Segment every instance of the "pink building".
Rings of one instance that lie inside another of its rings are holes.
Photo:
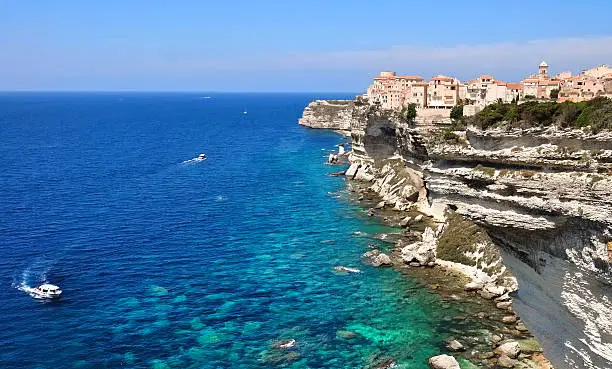
[[[612,97],[612,68],[603,65],[590,69],[586,70],[576,76],[569,78],[563,82],[561,87],[558,100],[559,102],[568,101],[576,102],[589,100],[599,96]]]
[[[427,89],[427,107],[432,108],[451,108],[457,104],[459,99],[459,91],[460,81],[454,78],[440,75],[433,78],[429,81]]]
[[[395,72],[389,71],[385,71],[375,78],[373,84],[368,87],[367,94],[370,101],[374,103],[379,103],[384,109],[400,109],[415,101],[420,101],[424,99],[418,95],[424,92],[420,88],[413,92],[413,86],[418,83],[423,82],[423,77],[417,76],[397,76]]]

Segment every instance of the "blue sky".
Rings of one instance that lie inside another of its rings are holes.
[[[547,60],[553,73],[568,70],[575,72],[600,64],[612,64],[612,1],[585,0],[580,2],[539,0],[477,1],[370,1],[321,0],[298,1],[204,1],[189,0],[177,1],[145,0],[69,1],[0,0],[0,90],[143,90],[166,91],[363,91],[379,70],[392,69],[402,74],[417,74],[427,78],[437,74],[452,75],[464,80],[483,73],[493,74],[500,79],[515,81],[534,71],[541,60]]]

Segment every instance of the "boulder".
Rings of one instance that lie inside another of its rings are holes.
[[[498,302],[496,305],[497,308],[500,309],[505,310],[509,308],[512,304],[512,302],[510,301],[504,301],[502,302]]]
[[[508,301],[512,299],[509,295],[510,294],[506,293],[494,299],[497,303],[498,302]]]
[[[439,355],[429,358],[429,364],[430,368],[435,369],[460,369],[459,363],[457,361],[453,356],[447,355]]]
[[[509,316],[505,316],[502,318],[502,322],[508,324],[512,324],[517,322],[517,317],[513,315],[507,315]]]
[[[420,222],[423,218],[423,216],[424,215],[420,214],[418,215],[414,218],[414,222],[416,223]]]
[[[355,180],[366,182],[370,182],[375,179],[374,175],[369,172],[365,170],[359,170],[354,177]]]
[[[374,208],[376,209],[380,209],[384,208],[385,204],[385,201],[382,201],[378,203]]]
[[[496,297],[503,295],[505,291],[505,288],[502,286],[498,286],[494,284],[486,284],[483,289],[484,290],[489,293],[495,296]]]
[[[401,227],[405,227],[408,226],[411,220],[411,217],[406,217],[401,220],[400,220],[399,224]]]
[[[506,368],[512,368],[517,364],[516,360],[514,360],[504,355],[500,356],[497,363],[499,367]]]
[[[482,289],[478,291],[478,294],[482,297],[489,300],[495,298],[495,295],[483,289]]]
[[[431,262],[435,262],[436,258],[435,252],[437,245],[437,240],[435,237],[434,231],[430,228],[426,228],[422,236],[422,241],[416,242],[403,247],[401,248],[402,259],[407,263],[411,263],[415,262],[421,265],[427,265]]]
[[[480,283],[473,281],[468,283],[464,286],[464,290],[467,291],[475,291],[479,290],[483,288],[483,285]]]
[[[501,356],[506,356],[510,358],[516,358],[520,353],[520,346],[518,342],[514,341],[511,341],[504,343],[495,349],[495,353]]]
[[[330,153],[328,159],[328,164],[337,164],[338,162],[338,156],[332,153]]]
[[[383,253],[378,250],[373,250],[367,252],[362,255],[366,262],[376,267],[385,266],[389,266],[393,264],[389,256]]]
[[[524,332],[528,331],[528,329],[523,322],[518,322],[515,328],[520,332]]]
[[[360,166],[359,164],[354,163],[352,164],[351,164],[345,173],[345,177],[346,176],[350,178],[354,178]]]

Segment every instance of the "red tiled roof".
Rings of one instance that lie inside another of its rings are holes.
[[[412,75],[408,75],[410,76],[398,76],[397,78],[403,79],[416,80],[424,80],[424,78],[420,76]]]
[[[507,88],[510,89],[522,89],[522,85],[519,83],[507,83]]]
[[[493,83],[500,86],[506,86],[507,84],[506,82],[495,80]]]
[[[428,86],[428,83],[426,82],[417,82],[412,85],[416,86]]]
[[[480,76],[480,79],[491,79],[495,78],[491,75],[484,75]]]

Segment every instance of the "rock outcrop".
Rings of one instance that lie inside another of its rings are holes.
[[[352,111],[354,107],[354,102],[350,100],[317,100],[310,103],[304,110],[302,118],[299,119],[299,124],[313,128],[320,128],[338,130],[350,130],[352,119]]]
[[[436,263],[460,269],[475,282],[466,288],[505,302],[508,291],[516,291],[511,306],[535,335],[540,337],[544,348],[556,368],[606,368],[612,366],[612,275],[610,267],[612,246],[612,133],[605,131],[595,135],[583,130],[548,128],[509,131],[468,129],[464,131],[452,131],[420,122],[405,122],[394,112],[381,110],[377,105],[352,105],[345,106],[343,113],[336,111],[330,121],[340,122],[349,129],[353,147],[349,157],[351,165],[346,174],[347,179],[359,181],[378,194],[386,207],[425,214],[433,221],[445,224],[442,230],[434,233]],[[423,246],[424,242],[403,246],[402,257],[412,262],[429,260],[431,255]],[[318,107],[311,104],[304,115],[312,116]],[[408,219],[402,226],[408,227],[412,220]],[[335,130],[339,123],[328,123]],[[323,123],[312,124],[324,128]]]
[[[436,261],[436,253],[437,241],[434,232],[431,228],[426,228],[426,229],[422,236],[422,241],[417,242],[404,246],[400,243],[399,247],[401,248],[401,256],[405,263],[411,264],[416,263],[420,266],[425,266]]]

